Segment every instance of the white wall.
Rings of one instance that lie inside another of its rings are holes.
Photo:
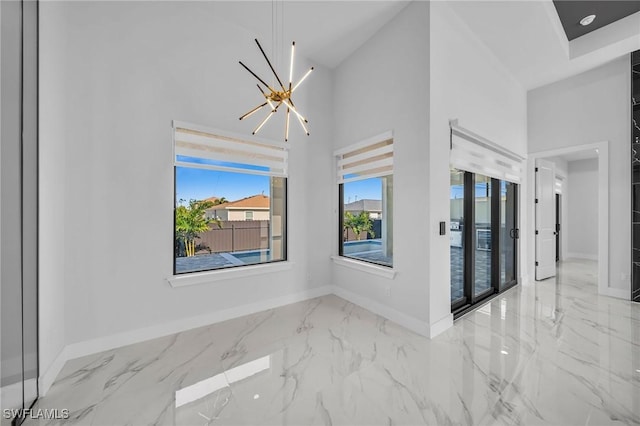
[[[410,4],[338,67],[335,71],[334,100],[334,149],[341,148],[389,130],[394,131],[394,265],[397,275],[394,280],[338,265],[333,268],[333,282],[338,288],[338,295],[347,295],[367,307],[403,323],[423,334],[429,335],[428,270],[425,266],[428,259],[428,230],[426,226],[415,226],[415,212],[428,211],[429,207],[426,185],[428,181],[429,119],[429,3],[415,2]],[[337,209],[334,214],[332,253],[338,253]],[[332,184],[333,192],[332,199],[337,200],[337,186],[334,178]]]
[[[43,143],[43,175],[52,178],[42,186],[42,219],[43,238],[41,248],[43,275],[40,294],[65,299],[50,312],[59,327],[59,306],[64,308],[64,342],[68,345],[156,326],[167,325],[273,299],[284,300],[330,283],[327,271],[314,280],[308,280],[307,238],[314,238],[323,249],[329,244],[326,228],[308,229],[308,223],[325,224],[330,208],[321,213],[317,207],[314,178],[327,182],[332,171],[312,166],[315,176],[308,172],[314,156],[331,158],[331,78],[329,72],[320,65],[300,89],[295,103],[310,119],[311,137],[304,136],[294,120],[290,137],[289,222],[289,259],[294,263],[291,270],[179,288],[171,288],[165,279],[172,274],[173,171],[170,120],[177,119],[249,135],[255,123],[239,122],[238,117],[260,100],[252,77],[237,64],[241,59],[267,77],[268,70],[253,40],[255,35],[221,20],[216,16],[216,2],[170,3],[166,2],[44,3],[41,12],[42,67],[41,76],[41,124]],[[283,139],[283,116],[271,120],[260,135],[277,140]],[[41,334],[59,339],[61,332],[42,327]],[[327,264],[328,249],[322,262],[313,259],[313,271]],[[311,65],[300,55],[296,66],[300,71]],[[248,14],[253,5],[246,3]]]
[[[72,99],[66,89],[68,81],[66,76],[68,63],[67,39],[71,37],[65,27],[66,21],[64,8],[52,2],[41,2],[40,6],[39,89],[39,289],[39,354],[40,376],[44,378],[39,391],[45,391],[52,382],[62,361],[55,362],[65,346],[65,311],[66,307],[65,270],[67,255],[65,248],[67,213],[66,197],[67,193],[67,127],[72,117],[67,115]]]
[[[449,182],[449,119],[459,119],[459,125],[521,155],[526,155],[526,91],[494,56],[490,50],[480,42],[446,2],[431,2],[431,28],[430,43],[431,59],[430,136],[428,190],[429,198],[429,258],[430,306],[431,324],[450,314],[450,279],[449,236],[438,236],[438,221],[449,221],[449,186],[444,183]],[[526,235],[521,231],[520,258],[526,258]],[[526,210],[520,208],[520,227],[524,229],[527,219]],[[525,263],[521,262],[520,276],[526,276]],[[526,180],[521,186],[521,199],[525,196]]]
[[[568,176],[570,191],[567,195],[568,201],[568,220],[566,227],[568,242],[567,252],[568,257],[584,258],[597,260],[598,248],[598,158],[568,162]]]
[[[571,78],[528,92],[528,130],[529,152],[531,153],[606,141],[609,142],[609,287],[626,291],[630,289],[630,249],[631,245],[629,228],[630,220],[630,172],[629,161],[630,127],[629,119],[630,113],[629,95],[630,91],[630,74],[629,57],[623,57],[603,66]]]
[[[389,129],[395,132],[394,193],[394,268],[398,273],[394,281],[335,266],[334,283],[341,289],[369,301],[381,311],[401,312],[420,322],[427,335],[435,335],[451,325],[449,236],[439,236],[439,221],[449,221],[449,119],[458,118],[461,125],[522,155],[526,153],[526,92],[486,47],[482,45],[447,4],[440,2],[415,2],[409,6],[337,69],[334,92],[336,100],[336,149]],[[428,213],[425,227],[411,227],[411,212],[423,209]],[[370,90],[381,82],[387,82],[392,85],[383,91]],[[526,212],[521,211],[521,224],[526,223]],[[390,296],[384,294],[389,286]]]

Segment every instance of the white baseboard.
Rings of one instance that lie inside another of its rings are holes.
[[[337,296],[390,320],[408,329],[426,337],[431,337],[431,328],[428,323],[417,319],[376,301],[350,291],[338,286],[333,286],[333,293]]]
[[[631,296],[631,294],[630,289],[621,289],[609,287],[605,287],[607,288],[599,289],[599,293],[607,296],[621,299],[626,300],[630,300]]]
[[[569,259],[573,258],[576,259],[582,259],[598,261],[598,256],[597,254],[577,253],[570,252],[566,254],[566,258]]]
[[[450,314],[437,321],[430,326],[430,331],[429,338],[433,338],[445,331],[449,328],[453,326],[453,314]]]
[[[65,347],[65,361],[92,354],[177,333],[188,330],[271,309],[321,296],[332,294],[332,286],[323,286],[279,297],[194,317],[187,318],[159,325],[124,332],[85,341],[70,344]]]

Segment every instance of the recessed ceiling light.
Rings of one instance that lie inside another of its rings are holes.
[[[580,20],[580,25],[584,26],[588,26],[589,25],[595,20],[596,16],[596,15],[593,14],[591,15],[586,16]]]

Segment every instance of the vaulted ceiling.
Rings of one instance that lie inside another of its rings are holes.
[[[589,70],[640,48],[640,12],[632,12],[640,6],[640,1],[558,0],[513,0],[509,1],[473,0],[452,0],[447,3],[476,36],[482,41],[526,89],[532,89]],[[264,46],[270,46],[273,32],[280,36],[285,45],[294,39],[299,53],[322,65],[333,69],[399,13],[409,2],[401,0],[355,1],[326,1],[303,0],[299,1],[214,1],[216,13],[220,18],[246,28],[264,41]],[[601,26],[579,36],[568,36],[565,30],[580,15],[594,10],[599,15],[593,25]],[[604,12],[600,11],[601,3],[614,7]],[[624,14],[628,15],[604,26],[600,25]]]
[[[251,31],[264,40],[264,46],[270,46],[273,31],[279,37],[283,38],[287,47],[291,41],[296,41],[296,48],[299,53],[329,68],[333,68],[339,64],[402,10],[409,2],[404,0],[361,1],[215,1],[214,5],[218,15],[226,21],[234,23]]]
[[[614,60],[640,48],[640,11],[570,41],[569,42],[553,2],[549,0],[529,1],[450,1],[449,5],[479,39],[483,42],[526,89],[533,89],[588,70]]]

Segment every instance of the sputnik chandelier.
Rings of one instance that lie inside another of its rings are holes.
[[[295,40],[292,44],[288,86],[286,88],[278,75],[262,47],[257,39],[254,39],[257,45],[274,75],[279,87],[275,89],[256,74],[241,61],[238,62],[254,77],[258,80],[257,87],[265,102],[257,106],[246,113],[239,118],[241,120],[248,118],[268,105],[271,109],[267,115],[255,129],[251,134],[256,135],[267,122],[278,110],[283,103],[286,107],[285,126],[285,135],[284,140],[288,142],[289,134],[289,120],[290,112],[294,113],[307,136],[309,132],[306,125],[308,121],[297,109],[291,97],[295,90],[301,85],[314,69],[312,66],[297,83],[293,86],[293,70],[295,46]]]

